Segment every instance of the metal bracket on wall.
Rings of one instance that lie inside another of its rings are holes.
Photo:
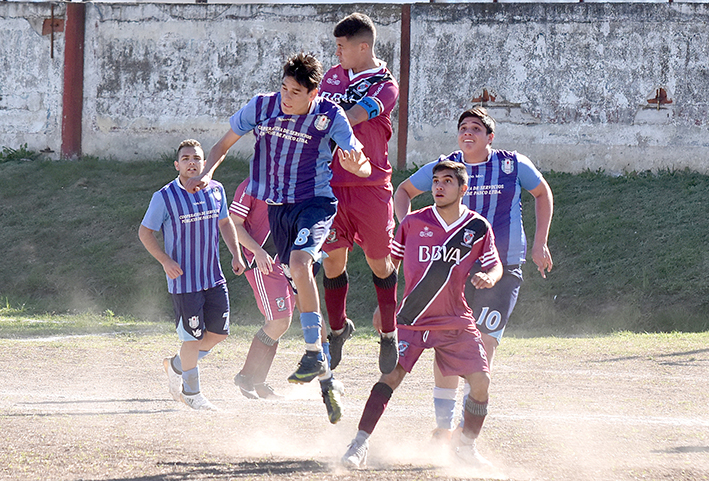
[[[51,4],[51,17],[48,19],[44,19],[42,27],[42,35],[51,35],[50,42],[51,45],[50,50],[50,58],[54,59],[54,32],[64,32],[64,19],[60,18],[55,18],[54,13],[54,4]]]
[[[655,97],[647,100],[648,104],[655,105],[657,106],[657,110],[660,110],[661,105],[671,104],[673,102],[668,96],[666,89],[662,88],[657,88]]]
[[[472,98],[472,104],[478,104],[482,105],[491,102],[495,102],[497,95],[495,92],[490,92],[485,88],[482,89],[482,94],[477,97]]]

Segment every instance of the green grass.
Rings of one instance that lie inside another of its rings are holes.
[[[709,331],[709,202],[709,177],[694,172],[664,172],[653,174],[646,172],[613,177],[595,171],[576,175],[550,172],[545,175],[555,194],[555,213],[549,243],[556,267],[543,281],[530,261],[524,268],[525,280],[507,335],[573,335],[622,331],[644,332]],[[44,314],[99,316],[83,323],[100,325],[107,311],[132,322],[169,322],[172,307],[161,266],[142,248],[136,233],[152,193],[176,176],[169,154],[158,160],[126,163],[91,158],[78,161],[43,161],[23,152],[21,160],[8,150],[0,165],[3,186],[0,192],[0,240],[5,250],[0,262],[1,317],[21,316],[42,320]],[[376,300],[370,273],[360,248],[355,248],[349,261],[350,289],[347,311],[361,329],[369,324]],[[231,297],[234,326],[262,322],[245,277],[236,278],[226,269]],[[230,195],[249,170],[245,162],[230,157],[215,175]],[[526,193],[523,202],[528,239],[534,227],[533,198]],[[395,172],[393,181],[396,186],[412,172]],[[430,203],[430,196],[420,196],[414,206]],[[11,329],[33,329],[27,321]],[[223,246],[222,259],[227,266],[229,255]]]

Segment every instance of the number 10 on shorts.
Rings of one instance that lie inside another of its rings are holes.
[[[502,317],[499,311],[495,310],[491,311],[490,312],[489,307],[483,307],[479,317],[476,321],[477,325],[481,325],[485,324],[486,328],[491,332],[494,332],[499,326],[501,322]]]

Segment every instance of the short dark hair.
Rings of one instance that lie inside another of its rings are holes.
[[[469,177],[465,165],[462,163],[449,160],[439,161],[433,168],[432,171],[432,175],[434,175],[438,172],[442,170],[451,170],[454,172],[454,176],[458,181],[459,186],[467,185]]]
[[[353,38],[360,38],[364,41],[367,41],[372,48],[376,40],[376,29],[374,24],[370,17],[359,12],[355,12],[341,20],[335,27],[333,34],[335,38],[345,37],[349,40]]]
[[[494,133],[495,129],[495,122],[494,118],[489,115],[487,111],[484,107],[474,107],[463,112],[460,116],[458,120],[458,129],[465,118],[474,117],[479,119],[483,124],[486,128],[487,134]]]
[[[185,147],[192,147],[203,149],[199,141],[198,141],[194,139],[187,139],[182,141],[179,145],[177,151],[177,156],[179,161],[180,150]]]
[[[292,77],[309,92],[318,87],[323,77],[323,69],[322,65],[315,56],[309,53],[302,52],[289,57],[283,68],[283,77]]]

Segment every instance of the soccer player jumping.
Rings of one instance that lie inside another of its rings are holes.
[[[290,57],[284,65],[280,91],[256,96],[230,118],[230,130],[211,148],[203,174],[190,180],[186,189],[196,191],[205,187],[231,147],[245,134],[252,130],[256,138],[255,149],[250,166],[250,180],[245,193],[267,203],[269,223],[280,261],[296,292],[306,349],[297,369],[288,379],[294,383],[307,383],[319,376],[330,423],[336,423],[340,418],[339,397],[343,389],[341,383],[333,381],[326,353],[321,342],[322,318],[317,287],[313,273],[313,264],[320,260],[322,248],[337,210],[337,201],[330,186],[332,154],[331,141],[339,146],[338,162],[346,170],[360,177],[369,177],[372,168],[342,109],[335,103],[318,96],[318,87],[323,75],[322,65],[313,55],[302,53]]]
[[[492,288],[500,279],[503,272],[492,229],[488,221],[462,204],[462,199],[468,188],[468,176],[464,165],[444,160],[433,167],[432,191],[435,204],[407,215],[398,228],[393,244],[392,257],[397,266],[402,260],[406,288],[403,299],[396,314],[399,333],[399,362],[391,373],[382,375],[371,391],[358,426],[359,430],[342,459],[344,466],[359,468],[366,466],[369,438],[395,390],[411,370],[424,350],[433,347],[437,363],[444,375],[465,377],[472,389],[465,401],[465,423],[456,452],[461,459],[477,467],[491,466],[478,452],[475,443],[487,413],[490,378],[485,350],[471,310],[464,298],[464,285],[476,262],[482,267],[469,280],[478,289]]]
[[[385,63],[376,57],[374,51],[376,32],[374,24],[368,16],[360,13],[353,13],[339,22],[333,31],[337,46],[336,54],[341,62],[326,73],[321,84],[321,95],[338,103],[344,110],[357,138],[363,143],[363,148],[372,165],[372,175],[365,179],[355,176],[335,163],[331,184],[338,201],[338,211],[323,249],[329,256],[323,260],[324,276],[323,281],[325,301],[331,330],[330,343],[333,369],[340,363],[344,343],[352,334],[355,325],[346,316],[346,300],[349,282],[346,268],[348,256],[355,242],[361,246],[372,272],[381,322],[374,324],[380,332],[379,368],[382,373],[392,372],[397,362],[395,311],[396,305],[397,274],[390,257],[394,227],[391,177],[392,168],[388,160],[388,142],[392,134],[391,113],[398,99],[399,87]]]

